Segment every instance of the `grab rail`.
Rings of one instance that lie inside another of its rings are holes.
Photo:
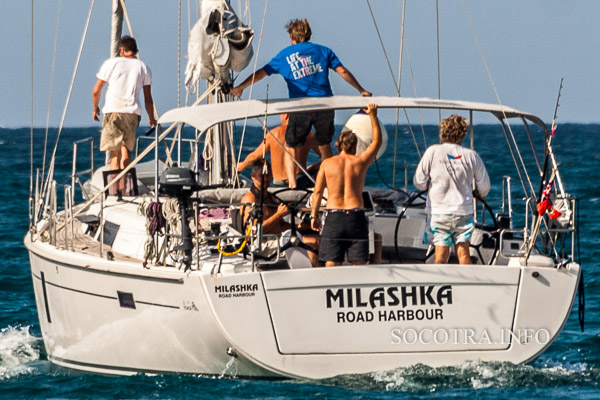
[[[49,230],[50,234],[50,245],[56,246],[57,242],[56,237],[56,231],[57,231],[56,227],[57,205],[57,190],[56,181],[52,180],[51,184],[50,199],[50,216],[49,221],[51,226]]]
[[[75,201],[75,184],[77,183],[81,184],[79,177],[85,174],[90,174],[90,179],[93,175],[95,166],[94,157],[94,144],[95,142],[93,137],[89,137],[73,142],[73,159],[71,180],[72,194],[71,200],[73,204]],[[90,160],[91,164],[90,168],[82,171],[77,172],[77,166],[78,148],[80,144],[87,143],[85,142],[90,142]]]
[[[70,185],[64,185],[64,213],[65,215],[64,232],[65,250],[74,250],[74,235],[73,212],[73,193],[74,191]]]
[[[510,223],[510,227],[512,230],[512,224],[513,224],[512,220],[513,214],[512,201],[511,182],[512,178],[509,176],[503,176],[502,183],[502,203],[501,207],[502,213],[506,213],[507,209]]]

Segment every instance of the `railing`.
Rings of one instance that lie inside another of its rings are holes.
[[[531,245],[531,241],[535,240],[534,244],[541,240],[546,255],[556,258],[558,260],[567,260],[573,257],[576,253],[577,228],[575,218],[577,210],[577,198],[570,196],[563,197],[559,195],[552,200],[557,208],[561,208],[561,202],[567,202],[566,207],[562,207],[565,213],[560,217],[553,220],[544,215],[540,217],[536,212],[529,216],[530,207],[538,200],[535,198],[527,198],[525,209],[525,221],[523,229],[505,229],[500,232],[500,254],[505,257],[523,257],[527,255],[527,247]],[[519,233],[523,234],[523,245],[517,252],[505,253],[503,245],[504,241],[504,236],[509,233]],[[535,239],[531,238],[533,228],[536,224],[538,218],[543,218],[542,222],[539,229],[535,234]],[[570,239],[570,245],[569,254],[564,254],[564,247],[568,238]]]
[[[502,202],[501,209],[503,214],[507,214],[509,218],[510,224],[510,230],[513,226],[513,218],[512,220],[513,214],[512,202],[511,181],[511,176],[504,176],[502,180]]]
[[[57,206],[57,189],[56,182],[54,179],[51,183],[50,200],[50,216],[49,220],[50,244],[56,247],[57,241],[56,234],[57,230],[56,226]]]
[[[64,215],[65,219],[64,226],[64,239],[65,249],[73,251],[74,249],[74,232],[73,209],[73,196],[74,188],[68,185],[64,185]]]
[[[90,180],[93,175],[95,165],[94,160],[94,137],[89,137],[77,141],[73,143],[73,159],[71,179],[71,185],[72,189],[71,194],[71,203],[74,204],[75,202],[75,191],[76,183],[78,183],[84,192],[83,186],[79,177],[86,174],[90,174]],[[90,168],[82,171],[77,171],[78,148],[80,144],[87,143],[85,142],[90,142],[90,161],[91,163]]]
[[[152,136],[139,136],[136,140],[135,153],[136,159],[138,155],[138,151],[140,144],[141,141],[154,141],[156,137]],[[195,154],[195,140],[193,139],[181,139],[182,142],[185,142],[189,144],[190,150],[190,154]],[[177,140],[179,139],[169,138],[165,138],[164,137],[163,142],[172,142]],[[170,148],[168,151],[171,152]]]

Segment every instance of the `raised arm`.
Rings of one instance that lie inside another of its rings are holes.
[[[334,69],[342,78],[352,86],[359,91],[362,96],[368,97],[372,96],[372,93],[364,89],[359,83],[354,76],[348,69],[341,65]]]
[[[371,164],[375,159],[381,147],[382,143],[382,138],[381,131],[377,117],[377,104],[369,103],[366,112],[370,116],[372,129],[372,141],[366,149],[366,150],[358,155],[358,158],[362,160],[367,166]]]
[[[263,147],[262,142],[255,150],[248,154],[246,158],[238,164],[237,171],[241,172],[250,166],[256,161],[263,158]],[[265,147],[264,152],[265,156],[270,150],[270,138],[268,135],[265,143]]]

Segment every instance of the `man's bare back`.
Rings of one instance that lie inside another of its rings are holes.
[[[288,180],[287,162],[286,158],[289,158],[286,152],[290,150],[285,144],[285,134],[289,118],[289,114],[281,114],[281,120],[282,124],[270,130],[266,138],[264,151],[270,153],[273,175],[274,180],[283,181]],[[314,132],[310,132],[305,145],[297,155],[299,164],[305,169],[307,168],[307,160],[309,152],[312,148],[318,155],[320,155],[318,147],[316,143]],[[246,157],[246,159],[238,164],[238,173],[251,166],[255,162],[263,157],[263,146],[261,143],[255,150]]]
[[[366,112],[371,118],[373,139],[365,151],[355,156],[356,144],[351,148],[341,151],[339,155],[334,156],[323,161],[318,174],[314,190],[312,215],[314,222],[318,220],[318,213],[325,186],[327,187],[328,195],[326,209],[346,209],[363,208],[362,192],[366,173],[369,166],[374,160],[382,144],[381,133],[377,118],[377,105],[369,104]]]
[[[371,117],[372,135],[372,141],[364,152],[356,156],[357,140],[355,132],[342,132],[335,143],[340,154],[323,161],[317,177],[312,201],[311,222],[312,228],[316,230],[320,229],[319,210],[325,187],[328,189],[327,207],[328,211],[321,239],[321,245],[319,249],[319,259],[328,267],[339,265],[346,259],[354,265],[361,265],[367,262],[369,253],[368,236],[368,221],[363,210],[364,206],[362,196],[366,172],[369,166],[375,158],[381,146],[381,132],[377,117],[377,105],[369,104],[366,112]]]

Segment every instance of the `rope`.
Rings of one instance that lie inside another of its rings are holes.
[[[156,234],[163,237],[163,230],[165,226],[165,220],[162,213],[162,204],[159,202],[152,202],[144,209],[145,202],[139,206],[138,212],[146,217],[146,227],[148,236],[144,246],[144,258],[143,267],[147,269],[147,264],[148,260],[158,256],[154,239]]]
[[[148,231],[149,234],[152,238],[157,233],[162,236],[162,230],[165,225],[165,220],[163,216],[162,209],[162,203],[158,202],[151,202],[148,206],[146,210],[146,216],[149,222]]]
[[[162,214],[166,223],[165,226],[167,225],[173,229],[169,230],[172,232],[180,232],[181,228],[180,224],[181,220],[179,210],[179,204],[177,199],[168,199],[162,206]]]

